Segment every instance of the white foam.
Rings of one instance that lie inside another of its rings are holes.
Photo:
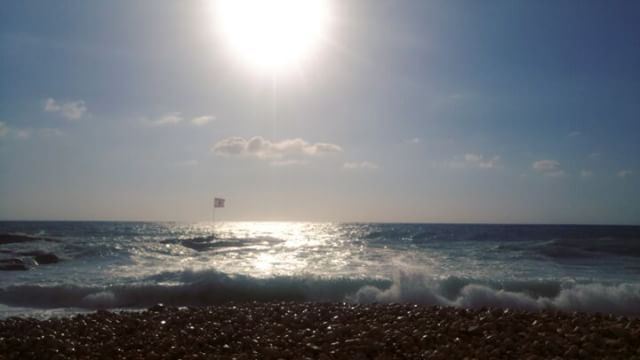
[[[505,282],[451,277],[440,279],[434,279],[421,272],[397,272],[392,280],[306,277],[299,276],[263,278],[225,274],[213,271],[184,271],[184,272],[159,274],[149,279],[147,283],[105,287],[57,286],[11,286],[0,290],[0,304],[16,307],[25,307],[46,309],[61,308],[80,308],[89,309],[112,308],[143,308],[158,303],[177,306],[186,305],[210,305],[230,301],[343,301],[366,303],[378,302],[382,303],[401,302],[473,308],[494,307],[530,310],[554,309],[572,311],[600,312],[627,315],[640,315],[640,283],[621,283],[615,284],[593,283],[578,284],[553,281],[526,280]],[[162,284],[157,281],[169,278],[179,281],[172,284]]]

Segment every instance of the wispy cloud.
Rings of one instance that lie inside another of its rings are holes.
[[[46,137],[52,137],[61,136],[65,134],[60,130],[55,128],[15,128],[10,127],[5,123],[0,121],[0,138],[7,136],[10,134],[11,136],[20,140],[25,140],[29,139],[33,136]]]
[[[536,161],[532,164],[532,168],[537,171],[547,176],[554,177],[561,177],[567,174],[561,168],[560,163],[556,160],[552,160],[546,159],[544,160],[540,160]]]
[[[581,169],[580,176],[583,178],[589,178],[593,176],[593,172],[590,170],[583,169],[582,171]]]
[[[217,142],[211,149],[216,155],[225,156],[231,156],[250,157],[268,160],[273,160],[274,165],[284,165],[286,160],[314,157],[320,156],[326,154],[342,152],[342,148],[336,144],[328,143],[311,143],[300,138],[288,139],[277,141],[271,141],[259,136],[256,136],[246,139],[242,137],[231,137],[223,139]]]
[[[485,156],[481,154],[468,153],[463,155],[457,156],[449,163],[449,167],[456,168],[471,168],[490,169],[494,169],[502,167],[501,162],[501,157],[496,155],[492,156]]]
[[[171,125],[175,125],[183,121],[182,115],[178,112],[172,112],[153,118],[142,118],[143,123],[147,124],[147,125],[155,127]]]
[[[43,109],[45,112],[56,113],[68,120],[79,120],[87,113],[87,108],[85,102],[81,100],[75,101],[59,102],[52,98],[46,98]]]
[[[583,132],[575,130],[577,131],[573,131],[568,134],[568,137],[573,138],[579,137],[582,136],[582,133]]]
[[[364,161],[360,162],[346,162],[342,165],[344,169],[353,170],[374,170],[379,168],[379,166],[375,163],[367,161]]]
[[[633,171],[628,169],[622,169],[624,170],[620,170],[617,174],[617,176],[621,178],[625,178],[633,174]]]
[[[156,127],[177,125],[182,123],[186,123],[190,124],[194,126],[202,126],[206,125],[215,119],[215,116],[205,115],[194,117],[190,119],[186,118],[179,112],[169,112],[154,118],[142,118],[143,123],[149,126]]]
[[[202,126],[206,125],[215,119],[215,117],[207,115],[203,116],[201,116],[195,117],[191,119],[191,124],[197,126]]]

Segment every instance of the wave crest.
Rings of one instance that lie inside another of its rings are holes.
[[[176,273],[162,273],[150,278],[147,284],[112,286],[103,288],[72,286],[11,286],[0,290],[0,303],[11,306],[42,308],[76,307],[89,309],[112,308],[142,308],[151,306],[159,302],[175,306],[198,305],[212,305],[230,301],[306,301],[335,302],[344,301],[362,303],[378,302],[382,303],[401,302],[471,308],[494,307],[528,310],[555,309],[559,310],[610,313],[625,315],[640,315],[640,283],[609,284],[595,283],[579,284],[554,281],[515,281],[503,282],[451,277],[442,279],[434,279],[420,273],[398,272],[393,280],[306,277],[302,276],[261,278],[226,274],[214,271],[185,271]],[[178,281],[178,284],[163,284],[162,281]]]

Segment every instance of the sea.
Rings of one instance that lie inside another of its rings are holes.
[[[21,262],[27,270],[0,270],[0,318],[23,316],[42,318],[65,316],[102,309],[136,311],[161,303],[171,307],[213,305],[227,302],[280,301],[370,303],[411,303],[468,308],[493,307],[536,311],[546,309],[634,316],[640,315],[640,227],[634,226],[345,223],[259,222],[182,223],[178,222],[0,222],[0,233],[19,240],[0,243],[0,261]],[[57,261],[37,261],[34,254],[54,254]]]

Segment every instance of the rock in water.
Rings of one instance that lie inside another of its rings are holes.
[[[4,260],[0,260],[0,271],[25,271],[29,269],[28,267],[22,260],[18,259],[2,259]]]
[[[51,264],[59,262],[60,260],[55,254],[51,253],[42,253],[44,254],[39,254],[34,256],[34,260],[39,264]]]

